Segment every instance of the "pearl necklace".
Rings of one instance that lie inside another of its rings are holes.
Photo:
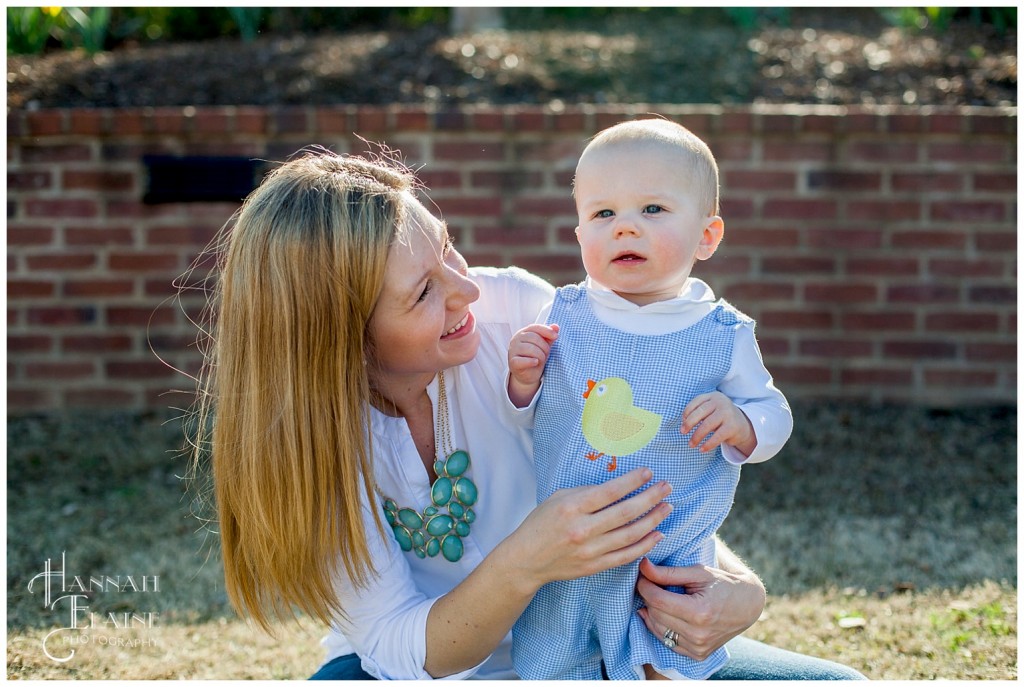
[[[433,465],[436,478],[431,488],[431,505],[421,511],[408,507],[399,506],[394,500],[384,497],[385,516],[402,551],[413,551],[418,558],[435,557],[440,553],[444,559],[453,562],[460,560],[464,551],[463,538],[468,536],[477,515],[472,507],[478,500],[478,486],[465,474],[470,466],[470,456],[466,450],[453,450],[444,375],[443,370],[439,373],[437,418],[435,431],[436,459]],[[441,452],[446,456],[442,461]]]

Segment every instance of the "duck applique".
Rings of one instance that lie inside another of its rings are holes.
[[[587,380],[587,390],[583,394],[585,401],[582,416],[582,430],[585,438],[597,452],[591,452],[586,455],[587,460],[596,460],[606,455],[612,458],[606,469],[610,472],[617,468],[617,457],[625,456],[640,450],[650,443],[658,431],[662,420],[662,416],[633,405],[633,390],[625,379],[610,376],[598,382]]]

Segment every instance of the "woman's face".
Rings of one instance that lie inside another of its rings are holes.
[[[379,387],[391,386],[423,376],[428,379],[441,370],[468,362],[476,355],[481,339],[469,306],[481,296],[478,286],[467,277],[467,265],[463,257],[453,248],[445,225],[426,210],[411,194],[407,202],[408,216],[403,238],[395,242],[390,249],[386,265],[384,284],[368,326],[375,356],[372,382]]]

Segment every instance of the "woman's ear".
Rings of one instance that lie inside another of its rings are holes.
[[[724,223],[721,217],[716,215],[707,218],[700,243],[698,245],[695,256],[699,260],[707,260],[714,254],[723,238],[724,234]]]

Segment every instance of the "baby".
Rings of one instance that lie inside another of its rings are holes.
[[[623,122],[599,133],[585,149],[577,165],[574,188],[579,223],[576,230],[587,275],[585,283],[561,287],[535,323],[515,333],[509,348],[508,394],[513,406],[535,410],[517,413],[517,420],[534,419],[534,456],[540,502],[561,488],[600,483],[609,477],[644,465],[673,486],[671,514],[658,529],[665,537],[649,555],[654,564],[716,566],[714,534],[731,508],[741,464],[766,461],[779,451],[792,431],[792,416],[786,400],[765,369],[754,337],[754,321],[714,294],[706,283],[689,275],[697,260],[709,260],[723,238],[724,222],[718,215],[718,169],[708,145],[681,125],[659,118]],[[723,647],[701,662],[676,653],[673,628],[657,628],[661,636],[652,635],[638,614],[638,562],[592,576],[544,585],[513,629],[513,661],[523,679],[704,679],[723,666],[729,656]]]

